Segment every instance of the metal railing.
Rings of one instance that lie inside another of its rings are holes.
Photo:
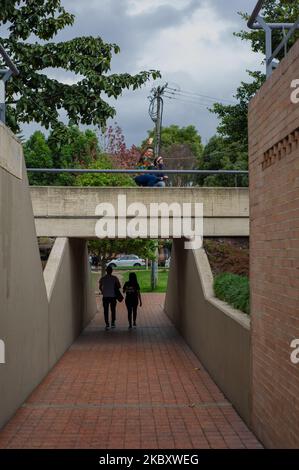
[[[5,63],[8,68],[6,69],[0,69],[0,121],[5,123],[6,119],[6,99],[5,94],[6,83],[13,75],[15,76],[19,75],[19,71],[1,44],[0,45],[0,53]]]
[[[256,5],[248,22],[248,28],[255,30],[262,29],[265,31],[266,39],[266,71],[267,77],[269,77],[278,64],[275,60],[278,60],[278,55],[284,48],[286,56],[288,42],[295,32],[299,27],[299,19],[294,23],[267,23],[260,13],[265,4],[267,0],[259,0]],[[273,30],[279,30],[283,32],[284,37],[273,53],[273,36],[272,34]],[[289,30],[287,34],[285,34],[285,30]]]
[[[249,172],[244,170],[166,170],[168,169],[159,170],[151,169],[153,170],[133,169],[85,169],[77,168],[73,169],[43,168],[27,168],[27,172],[35,174],[37,173],[58,174],[72,174],[76,175],[85,174],[125,174],[129,175],[148,174],[155,174],[155,172],[164,174],[165,175],[190,175],[197,176],[195,175],[207,176],[211,175],[216,176],[234,176],[235,186],[238,187],[239,180],[238,179],[239,176],[248,176]]]
[[[167,169],[159,170],[127,169],[81,169],[74,168],[76,169],[41,168],[27,168],[27,171],[33,173],[54,173],[59,174],[59,173],[82,174],[149,174],[162,173],[166,175],[175,175],[179,174],[184,175],[236,175],[248,175],[248,171],[242,170],[165,170]]]

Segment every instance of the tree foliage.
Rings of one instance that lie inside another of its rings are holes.
[[[235,97],[237,100],[237,105],[226,105],[219,103],[214,105],[211,111],[217,115],[219,119],[219,124],[217,129],[218,135],[213,137],[204,149],[202,169],[248,170],[248,106],[249,102],[263,84],[266,78],[264,74],[260,72],[248,72],[252,80],[248,83],[242,82],[237,91]],[[283,0],[279,1],[275,0],[269,0],[265,4],[263,15],[267,22],[288,22],[293,23],[299,18],[299,5],[297,1]],[[243,40],[247,40],[251,42],[252,51],[265,54],[265,34],[263,30],[243,31],[234,34]],[[198,178],[200,184],[215,186],[224,185],[224,186],[233,185],[237,182],[234,177],[226,176],[208,176]],[[273,49],[282,41],[282,33],[275,31],[273,33]],[[248,177],[238,177],[238,185],[248,185]],[[288,45],[292,45],[299,36],[298,31]],[[249,15],[246,13],[239,13],[247,22]]]
[[[201,169],[206,170],[248,170],[248,153],[246,149],[242,148],[238,142],[228,142],[224,137],[217,135],[212,137],[205,147],[203,154]],[[240,175],[236,176],[232,175],[212,175],[204,176],[200,175],[197,179],[198,184],[205,186],[226,187],[241,186],[248,186],[248,177],[245,175]]]
[[[201,137],[198,132],[195,126],[191,125],[184,127],[180,127],[177,125],[170,125],[172,126],[162,128],[161,139],[161,151],[170,150],[173,145],[188,145],[192,153],[196,158],[200,158],[203,148]],[[148,131],[148,137],[154,137],[155,131]],[[144,146],[148,138],[141,144]]]
[[[53,168],[53,157],[52,153],[45,136],[41,131],[36,131],[25,143],[23,147],[27,167],[32,168],[36,168],[37,166],[40,168]],[[31,185],[49,185],[51,182],[51,175],[45,173],[43,174],[29,174],[29,181]]]
[[[216,103],[211,110],[219,119],[219,124],[217,130],[218,134],[210,139],[204,150],[200,167],[205,170],[248,170],[248,106],[250,99],[254,96],[265,80],[265,76],[259,72],[248,72],[253,80],[248,83],[242,82],[236,93],[237,104],[233,105],[228,105],[220,103]],[[212,175],[208,176],[201,176],[197,178],[199,184],[207,186],[248,186],[248,176]]]
[[[217,115],[220,121],[217,130],[219,134],[223,137],[228,144],[238,143],[241,147],[243,151],[247,151],[248,141],[248,106],[249,102],[265,81],[265,76],[259,72],[249,72],[250,77],[253,79],[250,83],[242,82],[237,91],[235,97],[238,103],[234,105],[228,105],[220,103],[216,103],[211,110],[211,111]]]
[[[75,186],[87,186],[91,187],[96,186],[125,187],[129,187],[136,186],[134,180],[130,176],[123,174],[111,174],[107,173],[101,174],[93,174],[88,173],[77,176],[75,179]],[[87,168],[92,169],[112,169],[114,168],[112,160],[110,156],[103,154]]]
[[[159,72],[153,70],[141,72],[135,75],[124,74],[110,74],[112,56],[120,52],[119,45],[106,43],[99,37],[80,37],[64,42],[50,42],[58,32],[74,23],[74,16],[66,11],[61,4],[61,0],[1,0],[0,25],[8,25],[8,37],[2,42],[20,70],[20,75],[9,81],[7,88],[7,122],[14,132],[19,132],[21,123],[35,121],[43,126],[55,128],[60,122],[60,113],[63,109],[72,124],[81,124],[100,126],[104,126],[107,120],[115,115],[115,109],[106,101],[107,97],[118,98],[124,89],[141,87],[148,79],[160,77]],[[74,84],[68,84],[49,77],[46,71],[50,69],[63,69],[73,74]]]
[[[141,151],[133,144],[129,149],[126,144],[124,135],[122,130],[120,126],[115,122],[113,127],[111,124],[108,128],[103,130],[100,137],[100,144],[102,151],[110,156],[113,161],[115,167],[121,169],[134,169],[136,166],[141,155]]]
[[[295,0],[269,0],[265,3],[262,15],[265,19],[267,23],[293,23],[299,18],[299,3]],[[240,32],[234,34],[244,40],[246,40],[251,42],[252,51],[265,54],[265,32],[262,30],[243,30]],[[277,31],[273,31],[273,51],[274,51],[283,38],[283,32],[275,30]],[[289,47],[292,46],[299,37],[299,32],[298,30],[289,42]],[[250,14],[242,12],[244,13],[239,13],[242,18],[247,22]],[[283,50],[278,58],[282,58],[284,52]]]
[[[120,240],[96,239],[98,240],[89,240],[89,252],[97,256],[103,275],[106,265],[106,263],[110,260],[115,256],[122,253],[129,254],[135,254],[143,258],[147,259],[154,260],[156,256],[156,244],[155,240],[132,239]]]
[[[24,152],[27,168],[51,168],[98,169],[114,169],[114,163],[111,157],[101,151],[96,133],[91,130],[82,131],[76,126],[63,126],[63,133],[53,130],[49,135],[48,140],[40,131],[36,131],[24,145]],[[135,186],[134,179],[126,175],[116,174],[89,174],[77,175],[66,173],[55,174],[29,173],[29,183],[35,185],[80,186]]]
[[[156,244],[156,240],[130,239],[129,238],[124,240],[90,240],[90,249],[98,256],[103,257],[105,262],[109,261],[112,258],[120,253],[132,254],[136,254],[142,258],[147,258],[153,260],[155,259]]]
[[[201,160],[203,149],[202,139],[194,125],[190,125],[185,127],[181,127],[177,125],[172,125],[162,129],[161,138],[161,154],[164,159],[165,167],[171,169],[177,170],[192,169],[196,168]],[[178,187],[192,184],[194,178],[189,175],[185,176],[179,175],[171,175],[169,178],[169,185]],[[148,137],[154,137],[154,131],[148,131]],[[145,146],[148,138],[142,143],[143,148]]]

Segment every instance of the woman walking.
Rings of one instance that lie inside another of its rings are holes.
[[[124,284],[123,291],[126,295],[126,299],[125,301],[128,313],[129,329],[132,329],[132,316],[133,318],[133,326],[136,327],[137,312],[138,302],[142,308],[142,302],[141,298],[140,289],[137,278],[136,273],[129,273],[129,280]]]

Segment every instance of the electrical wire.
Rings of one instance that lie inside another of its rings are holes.
[[[205,98],[199,98],[187,95],[183,95],[173,91],[166,90],[166,93],[169,95],[171,95],[175,97],[179,97],[188,99],[196,101],[199,100],[208,100]]]
[[[174,92],[174,93],[186,96],[189,96],[196,99],[200,99],[204,98],[209,100],[212,101],[220,101],[230,103],[235,103],[231,100],[226,99],[222,98],[214,97],[211,96],[198,93],[187,91],[179,89],[168,87],[168,91],[170,92]]]
[[[182,95],[188,97],[192,97],[195,99],[200,99],[204,98],[210,100],[210,101],[221,102],[225,102],[229,104],[235,104],[235,102],[231,100],[214,97],[207,95],[202,94],[183,90],[177,88],[167,87],[166,89],[167,91]]]
[[[213,103],[207,104],[206,104],[185,99],[177,98],[178,97],[164,95],[164,97],[170,100],[175,100],[181,103],[197,106],[200,106],[205,108],[208,109],[209,105]]]

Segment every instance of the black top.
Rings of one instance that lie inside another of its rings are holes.
[[[136,285],[135,283],[131,284],[130,281],[127,281],[124,285],[124,289],[126,293],[126,300],[131,301],[138,301],[138,292],[140,291],[140,287],[138,283]]]
[[[162,172],[164,168],[164,164],[160,163],[158,164],[153,168],[158,172],[153,174],[155,175],[155,176],[159,178],[164,178],[164,173]]]

